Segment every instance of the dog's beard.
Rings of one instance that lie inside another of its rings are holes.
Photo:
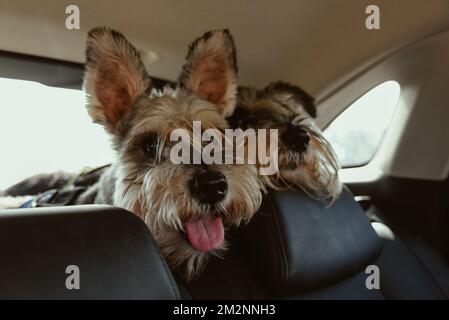
[[[196,171],[186,166],[165,163],[137,174],[130,174],[132,166],[122,165],[118,171],[114,199],[114,204],[135,213],[146,223],[159,246],[170,267],[178,270],[189,280],[203,269],[210,255],[222,256],[228,246],[224,238],[219,247],[209,251],[202,251],[195,249],[194,245],[190,242],[186,224],[208,216],[219,217],[224,225],[225,233],[227,228],[240,225],[240,223],[249,221],[261,204],[263,186],[258,176],[256,167],[252,165],[229,165],[215,166],[227,178],[228,190],[226,197],[218,204],[212,208],[207,205],[203,205],[193,198],[188,187],[188,183]]]
[[[226,250],[227,248],[227,243],[225,239],[219,248],[212,251],[206,252],[195,250],[190,244],[182,232],[168,229],[153,235],[158,244],[164,256],[171,268],[177,270],[183,274],[186,280],[191,280],[196,275],[204,269],[210,256],[213,255],[221,258]]]
[[[274,189],[292,188],[293,189],[300,188],[312,198],[328,200],[330,206],[337,198],[341,194],[342,185],[338,177],[338,171],[340,167],[336,155],[329,143],[314,125],[310,124],[304,127],[310,137],[309,147],[303,152],[296,152],[281,144],[279,148],[279,172],[275,175],[263,177],[265,184]]]

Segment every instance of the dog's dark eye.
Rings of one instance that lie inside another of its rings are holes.
[[[143,141],[143,151],[146,157],[153,159],[156,158],[158,149],[158,135],[155,133],[151,133],[147,135],[146,135]]]

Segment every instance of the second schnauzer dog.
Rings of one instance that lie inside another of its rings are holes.
[[[311,196],[325,200],[331,203],[339,196],[342,186],[338,177],[339,163],[333,150],[312,119],[316,117],[316,109],[313,98],[299,87],[283,82],[275,82],[260,90],[244,87],[239,87],[238,102],[233,114],[228,120],[233,128],[250,129],[278,129],[279,134],[278,149],[278,171],[276,175],[261,176],[267,186],[274,189],[281,189],[286,187],[295,188],[301,188]]]
[[[260,206],[264,187],[260,180],[256,165],[216,164],[210,165],[174,164],[170,159],[170,150],[174,143],[169,138],[174,129],[183,128],[192,133],[192,121],[201,121],[202,130],[213,128],[223,130],[230,127],[224,117],[231,114],[235,106],[237,95],[236,79],[237,75],[236,57],[233,39],[227,30],[219,30],[208,32],[191,44],[176,89],[154,90],[137,50],[118,32],[104,28],[96,28],[89,32],[87,42],[84,87],[87,97],[87,109],[94,122],[100,123],[111,136],[117,156],[109,171],[101,177],[95,196],[95,203],[109,204],[125,208],[139,216],[148,226],[171,267],[182,270],[186,278],[190,278],[203,268],[209,254],[218,254],[226,248],[225,234],[227,227],[238,226],[241,222],[248,221]]]

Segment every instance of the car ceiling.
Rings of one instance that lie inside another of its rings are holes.
[[[241,84],[261,86],[271,81],[280,79],[301,85],[313,94],[321,94],[330,84],[370,60],[382,54],[449,27],[449,0],[398,0],[394,1],[382,0],[375,1],[380,9],[381,29],[368,31],[365,27],[365,8],[374,1],[358,0],[293,0],[275,1],[271,0],[245,1],[232,0],[222,1],[196,0],[187,1],[141,0],[125,1],[95,0],[62,1],[40,0],[31,2],[22,0],[0,0],[0,50],[15,52],[75,62],[83,62],[86,33],[92,27],[103,25],[117,29],[126,35],[144,53],[144,57],[151,58],[150,52],[156,53],[158,60],[148,59],[146,63],[149,73],[153,76],[175,81],[180,70],[187,48],[187,44],[207,30],[221,28],[229,28],[236,41]],[[81,29],[70,31],[65,28],[65,7],[70,4],[76,4],[80,7]]]

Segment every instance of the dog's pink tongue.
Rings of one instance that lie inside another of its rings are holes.
[[[208,251],[216,249],[221,246],[224,240],[224,230],[222,220],[220,217],[213,217],[209,215],[205,217],[200,219],[193,222],[189,222],[186,224],[188,237],[191,244],[196,250],[201,251]]]

